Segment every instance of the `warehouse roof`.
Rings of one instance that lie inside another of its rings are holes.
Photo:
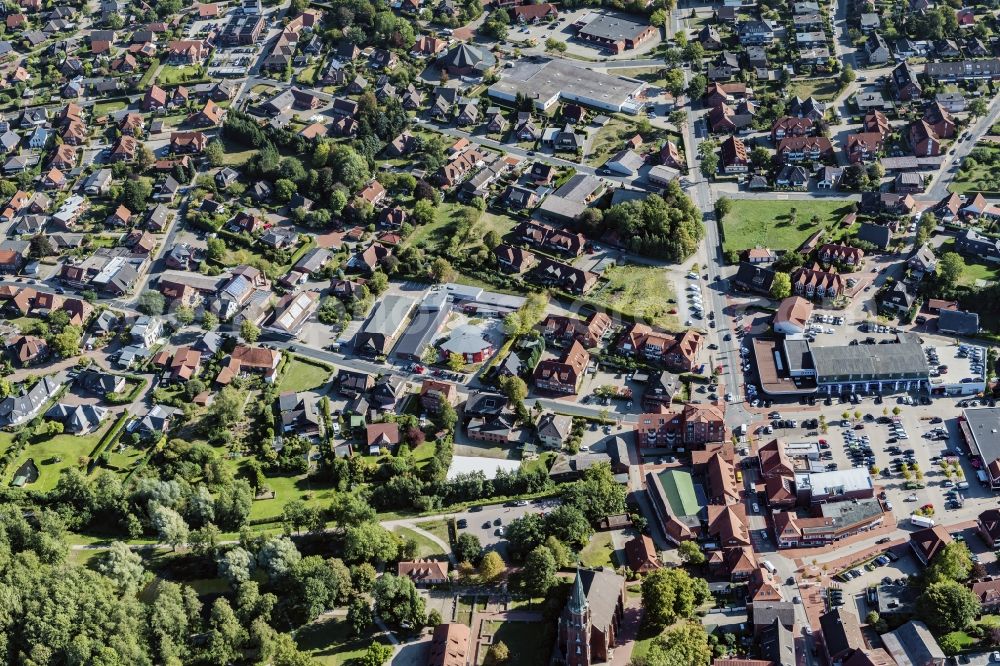
[[[904,343],[900,344],[810,347],[818,378],[821,382],[824,377],[836,377],[849,376],[857,378],[869,377],[876,378],[891,378],[911,376],[929,376],[929,370],[926,358],[920,345],[915,343]]]

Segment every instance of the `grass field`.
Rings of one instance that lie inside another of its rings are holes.
[[[627,121],[617,117],[611,119],[611,120],[596,133],[590,146],[590,150],[586,157],[586,164],[593,166],[599,166],[603,164],[612,156],[625,147],[625,142],[640,133],[638,124],[632,121]],[[644,144],[658,145],[671,134],[665,130],[655,127],[641,133]]]
[[[965,265],[958,283],[965,286],[974,286],[978,280],[983,280],[989,282],[995,282],[1000,280],[1000,266],[993,265],[978,261],[967,255],[962,255]],[[939,257],[945,253],[955,251],[955,241],[950,239],[940,246],[937,255]]]
[[[223,137],[222,140],[225,151],[223,162],[226,165],[241,165],[257,151],[253,148],[247,149],[241,144],[227,139]]]
[[[548,663],[552,644],[550,631],[540,630],[538,623],[520,622],[488,622],[483,629],[492,633],[494,637],[493,643],[504,642],[510,650],[510,656],[508,663],[520,666],[543,665]]]
[[[39,479],[28,487],[37,491],[47,491],[54,488],[63,469],[78,466],[81,458],[88,456],[97,444],[106,429],[110,427],[113,420],[109,418],[99,431],[85,435],[61,434],[44,441],[29,444],[24,451],[8,468],[8,477],[4,482],[9,483],[15,471],[28,459],[33,459],[39,470]],[[0,436],[0,449],[5,450],[10,447],[13,441],[13,433],[2,432]]]
[[[294,499],[302,499],[308,506],[325,507],[331,500],[335,491],[329,486],[310,481],[308,476],[266,476],[266,485],[276,493],[274,499],[263,499],[254,501],[251,508],[250,519],[279,518],[286,503]],[[245,458],[238,460],[226,460],[227,465],[239,476],[243,462],[248,462],[251,458]]]
[[[835,98],[840,89],[836,79],[822,79],[795,81],[791,85],[791,90],[789,95],[797,95],[803,98],[814,96],[820,101],[830,101]]]
[[[422,534],[406,527],[399,526],[392,529],[402,540],[407,540],[412,539],[417,545],[417,557],[422,558],[443,559],[447,557],[447,553],[443,552],[440,546],[433,541]]]
[[[93,116],[97,118],[103,115],[127,108],[128,102],[124,100],[116,100],[96,103],[93,107]]]
[[[995,165],[977,160],[964,160],[961,168],[956,174],[954,179],[949,187],[950,191],[960,194],[978,191],[989,191],[994,187],[997,180],[995,173]],[[992,157],[997,156],[1000,151],[1000,147],[990,144],[981,144],[976,146],[974,152],[985,151]]]
[[[451,235],[449,230],[456,224],[463,209],[470,207],[457,203],[442,203],[435,210],[434,220],[428,224],[416,227],[411,235],[406,239],[405,244],[412,246],[419,246],[435,250],[442,249],[449,242]],[[498,216],[490,216],[494,219]]]
[[[198,77],[198,70],[195,66],[164,65],[157,75],[157,82],[164,85],[178,84]]]
[[[680,327],[676,315],[670,314],[670,310],[676,308],[676,297],[673,285],[665,268],[633,265],[623,265],[606,269],[603,275],[609,282],[590,294],[591,298],[621,311],[625,314],[670,330],[675,330]]]
[[[722,221],[725,235],[724,249],[737,251],[754,247],[758,245],[777,250],[794,250],[818,229],[811,220],[814,215],[819,217],[820,225],[826,226],[848,214],[852,201],[823,199],[819,200],[735,200],[732,210]],[[795,208],[795,222],[791,218],[791,210]]]
[[[416,526],[432,534],[433,534],[446,543],[451,543],[447,522],[443,519],[438,519],[415,523]]]
[[[315,389],[323,385],[330,376],[332,370],[294,358],[292,358],[285,366],[277,387],[279,393],[288,391],[301,392]]]
[[[157,58],[152,58],[149,65],[136,87],[137,90],[146,90],[151,82],[152,78],[160,64],[160,60]]]
[[[660,87],[664,86],[666,82],[664,74],[666,70],[661,67],[636,67],[634,68],[615,68],[613,71],[614,75],[638,79]]]
[[[594,568],[602,566],[615,567],[614,548],[610,532],[599,532],[592,538],[584,549],[580,553],[580,560],[585,567]]]
[[[376,637],[372,632],[359,637],[354,637],[349,626],[345,620],[334,618],[329,618],[314,622],[301,628],[296,632],[295,639],[300,650],[308,651],[317,662],[325,666],[340,666],[362,656],[373,641],[388,643],[382,636]]]

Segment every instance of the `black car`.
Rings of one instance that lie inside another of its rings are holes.
[[[457,528],[462,529],[466,528],[468,525],[468,521],[465,519],[459,519],[456,523]]]

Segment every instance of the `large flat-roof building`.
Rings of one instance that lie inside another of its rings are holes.
[[[982,465],[977,474],[979,480],[994,490],[1000,489],[1000,407],[984,407],[984,408],[963,409],[963,414],[959,421],[960,429],[971,454],[980,457]]]
[[[803,505],[808,505],[839,501],[870,498],[874,497],[874,484],[867,468],[859,467],[814,473],[810,472],[796,473],[795,478],[795,485],[799,503]]]
[[[637,113],[641,105],[633,102],[645,84],[640,81],[607,74],[584,68],[564,60],[552,59],[540,64],[536,62],[525,60],[517,61],[512,68],[503,70],[502,79],[488,88],[490,96],[511,103],[516,102],[518,94],[528,96],[539,111],[547,111],[561,100],[576,103],[593,108],[608,111]]]
[[[810,346],[819,391],[825,393],[913,390],[929,389],[930,370],[922,346],[916,343],[899,343],[899,344],[816,347]]]

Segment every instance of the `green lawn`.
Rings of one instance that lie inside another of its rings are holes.
[[[484,226],[483,237],[489,230],[495,230],[501,237],[507,234],[516,226],[517,222],[512,218],[506,215],[499,215],[487,211],[483,213],[480,223]]]
[[[381,643],[389,643],[382,637],[375,638],[372,633],[359,637],[354,637],[349,626],[344,619],[328,618],[311,623],[298,630],[294,636],[300,650],[308,651],[316,661],[324,666],[340,666],[360,657],[366,652],[369,645],[375,640]]]
[[[734,200],[732,209],[724,219],[722,224],[725,234],[724,249],[741,251],[758,245],[777,250],[796,250],[817,228],[811,221],[814,215],[819,217],[820,225],[825,226],[838,221],[849,212],[852,201],[823,199],[819,200]],[[791,210],[795,208],[795,222],[791,217]]]
[[[802,98],[806,98],[810,96],[814,96],[820,101],[830,101],[835,98],[840,89],[839,85],[835,79],[830,78],[828,79],[819,79],[796,81],[791,84],[791,90],[789,95],[797,95]]]
[[[510,652],[508,663],[520,666],[543,665],[548,664],[552,645],[553,638],[550,626],[540,627],[538,623],[532,622],[489,622],[484,625],[483,629],[493,634],[494,638],[493,643],[502,641],[506,644]]]
[[[266,485],[276,493],[274,499],[262,499],[254,501],[251,508],[250,519],[279,518],[284,506],[288,501],[295,499],[302,499],[307,505],[319,508],[326,508],[335,492],[330,486],[312,481],[305,475],[302,476],[266,476]],[[242,465],[250,460],[250,457],[237,460],[226,460],[226,464],[238,475],[242,472]]]
[[[536,459],[523,462],[522,467],[527,471],[532,471],[538,467],[542,467],[547,471],[557,456],[556,452],[548,451],[540,454]]]
[[[425,441],[425,442],[412,451],[414,463],[419,467],[421,467],[427,463],[430,459],[434,457],[435,449],[436,448],[434,443],[430,441]]]
[[[993,144],[978,144],[969,157],[963,161],[960,168],[950,186],[948,190],[960,194],[983,191],[988,192],[997,188],[996,166],[993,162],[1000,158],[1000,147]],[[977,154],[986,153],[987,159],[978,159]]]
[[[434,220],[428,224],[416,227],[411,235],[405,241],[405,245],[424,247],[428,249],[436,250],[443,249],[451,239],[450,229],[457,223],[458,217],[462,210],[469,207],[459,203],[447,202],[439,205],[435,210]]]
[[[664,74],[666,70],[661,67],[637,67],[633,68],[614,68],[613,75],[638,79],[660,87],[664,86],[666,82]]]
[[[674,288],[665,268],[633,265],[622,265],[610,268],[604,271],[603,275],[609,282],[590,294],[590,298],[601,303],[619,310],[626,315],[642,321],[649,321],[654,325],[671,330],[679,329],[678,319],[669,311],[676,308]]]
[[[113,101],[109,101],[96,103],[93,107],[93,116],[97,118],[103,115],[127,108],[128,102],[124,100],[117,100]]]
[[[157,82],[164,85],[179,84],[192,79],[199,78],[198,67],[185,65],[164,65],[157,75]]]
[[[449,529],[446,520],[442,519],[437,519],[416,523],[414,524],[423,530],[433,534],[446,543],[450,543]]]
[[[8,469],[6,483],[10,483],[16,470],[28,459],[33,459],[39,470],[39,479],[28,487],[34,491],[47,491],[54,488],[63,469],[78,466],[81,459],[89,455],[114,419],[108,418],[102,428],[97,432],[83,435],[61,434],[40,442],[28,444],[24,452],[14,460]],[[7,450],[13,442],[13,433],[3,432],[0,436],[0,449]]]
[[[223,161],[225,165],[231,166],[236,165],[240,165],[247,161],[256,151],[252,148],[248,149],[241,144],[222,137],[223,145],[225,149],[225,153]]]
[[[329,378],[331,374],[331,369],[305,362],[294,357],[286,363],[281,377],[277,386],[279,393],[290,391],[299,392],[316,389],[324,384]]]
[[[411,539],[417,543],[417,557],[422,558],[443,559],[447,557],[447,553],[443,552],[441,547],[433,541],[422,534],[406,527],[399,526],[392,529],[402,540],[407,540]]]
[[[593,166],[599,166],[603,164],[612,156],[625,147],[625,143],[639,133],[640,124],[633,120],[616,116],[598,130],[590,146],[590,151],[586,157],[586,164]],[[644,143],[638,152],[648,152],[648,145],[659,146],[663,140],[671,136],[677,137],[662,128],[650,127],[645,131],[640,133]],[[642,123],[648,126],[648,122],[642,118]]]
[[[160,60],[157,58],[152,58],[148,68],[143,75],[136,87],[137,90],[145,90],[148,88],[152,78],[160,64]]]
[[[978,280],[993,282],[1000,280],[1000,266],[985,263],[978,261],[972,257],[967,255],[962,255],[965,265],[958,283],[965,286],[974,286]],[[955,251],[955,241],[950,239],[941,245],[937,253],[939,257],[945,253]]]
[[[303,69],[299,74],[297,78],[298,82],[304,85],[313,85],[316,79],[318,68],[318,64],[313,64]]]
[[[612,541],[611,534],[607,532],[599,532],[592,537],[588,544],[580,553],[580,560],[586,567],[593,568],[603,566],[614,567],[614,547]]]

